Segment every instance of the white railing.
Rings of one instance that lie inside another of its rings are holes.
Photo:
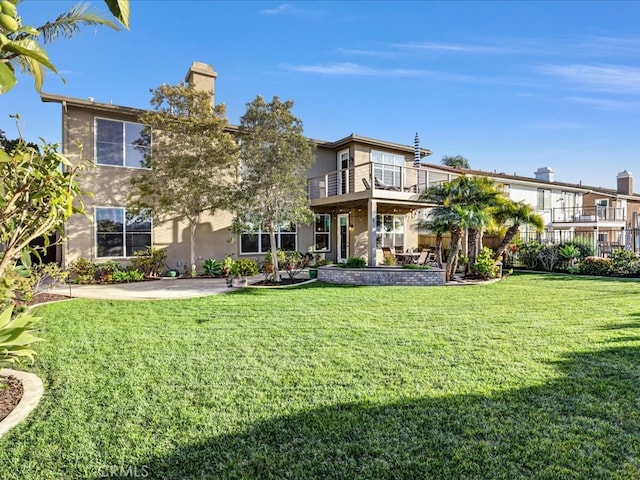
[[[609,222],[622,222],[626,221],[626,213],[624,208],[595,206],[589,207],[554,208],[552,214],[552,221],[556,223],[586,223]]]

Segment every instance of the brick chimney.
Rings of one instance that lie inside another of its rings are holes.
[[[185,77],[185,80],[189,85],[194,87],[199,90],[208,91],[212,93],[212,104],[215,104],[215,80],[217,77],[217,72],[215,72],[212,66],[205,63],[194,61],[190,67]]]
[[[633,193],[633,176],[631,172],[625,170],[617,174],[617,194],[632,195]]]
[[[540,167],[535,173],[535,179],[550,182],[554,182],[554,170],[549,167]]]

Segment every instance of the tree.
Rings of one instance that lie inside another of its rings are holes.
[[[88,4],[80,3],[71,8],[68,12],[61,14],[54,20],[36,28],[22,24],[22,20],[18,14],[16,6],[20,0],[1,0],[0,8],[0,95],[5,93],[14,87],[17,81],[15,74],[17,69],[34,77],[36,91],[41,92],[43,77],[43,67],[57,73],[55,66],[50,61],[46,52],[38,42],[40,36],[45,44],[49,43],[60,37],[69,38],[79,31],[82,26],[103,25],[118,30],[118,26],[98,12],[89,10]],[[110,11],[127,30],[129,22],[129,0],[104,0]]]
[[[0,129],[0,149],[4,150],[7,153],[11,153],[21,142],[24,143],[22,139],[19,138],[15,139],[7,139],[4,131]],[[36,148],[39,152],[39,146],[32,142],[27,142],[25,146]]]
[[[465,169],[470,169],[469,162],[465,157],[460,155],[452,156],[446,155],[442,157],[441,162],[443,165],[454,168]]]
[[[442,247],[444,234],[449,233],[449,226],[442,216],[438,217],[438,212],[432,209],[429,214],[427,219],[418,222],[417,227],[420,229],[426,230],[436,235],[435,252],[436,257],[435,260],[439,268],[443,267],[443,263]]]
[[[278,228],[286,223],[310,223],[313,219],[307,195],[306,171],[310,168],[315,160],[312,143],[303,136],[303,122],[292,114],[293,101],[281,101],[276,95],[268,104],[261,96],[257,96],[252,102],[247,104],[247,109],[240,122],[239,134],[242,164],[240,172],[241,180],[238,192],[236,223],[243,230],[254,230],[258,227],[269,234],[275,281],[280,282],[275,235]]]
[[[495,258],[498,259],[505,253],[507,247],[513,240],[519,232],[521,225],[530,225],[540,231],[544,228],[544,220],[531,206],[523,202],[515,202],[509,199],[505,199],[498,207],[494,215],[497,221],[501,224],[509,226],[495,254]]]
[[[155,110],[143,113],[139,120],[148,127],[145,135],[154,137],[151,152],[144,156],[149,169],[132,179],[133,191],[130,199],[133,210],[146,210],[160,218],[171,216],[188,219],[190,236],[190,261],[192,276],[196,273],[196,230],[202,215],[207,212],[214,214],[217,210],[227,208],[235,181],[235,167],[237,163],[237,147],[233,137],[228,131],[228,121],[226,117],[224,104],[213,106],[212,93],[182,83],[178,85],[162,85],[154,90],[151,103]],[[140,140],[141,148],[150,144],[149,138]]]
[[[58,152],[58,145],[43,144],[42,151],[20,142],[10,154],[0,150],[0,173],[3,179],[0,188],[0,278],[6,270],[17,258],[28,258],[29,244],[38,237],[45,236],[45,248],[48,240],[47,234],[53,231],[63,234],[64,223],[72,214],[84,212],[80,189],[76,180],[77,175],[87,165],[82,162],[74,166],[69,160]]]

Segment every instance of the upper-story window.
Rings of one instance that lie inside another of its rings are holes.
[[[98,165],[103,165],[136,168],[147,168],[145,158],[151,148],[151,137],[144,125],[137,123],[99,118],[95,119],[95,160]]]
[[[386,152],[371,150],[371,160],[374,164],[374,179],[378,186],[400,187],[401,183],[402,167],[405,166],[405,157],[402,155],[398,155]]]
[[[551,190],[545,189],[537,189],[537,210],[547,210],[551,208]]]

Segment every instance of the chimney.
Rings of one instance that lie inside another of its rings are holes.
[[[631,172],[625,170],[617,174],[617,194],[632,195],[633,193],[633,176]]]
[[[554,182],[554,170],[549,167],[540,167],[535,173],[535,179],[550,182]]]
[[[191,86],[199,90],[207,91],[212,93],[212,104],[215,104],[215,80],[217,77],[217,72],[215,72],[212,66],[205,63],[194,61],[190,67],[184,80]]]

